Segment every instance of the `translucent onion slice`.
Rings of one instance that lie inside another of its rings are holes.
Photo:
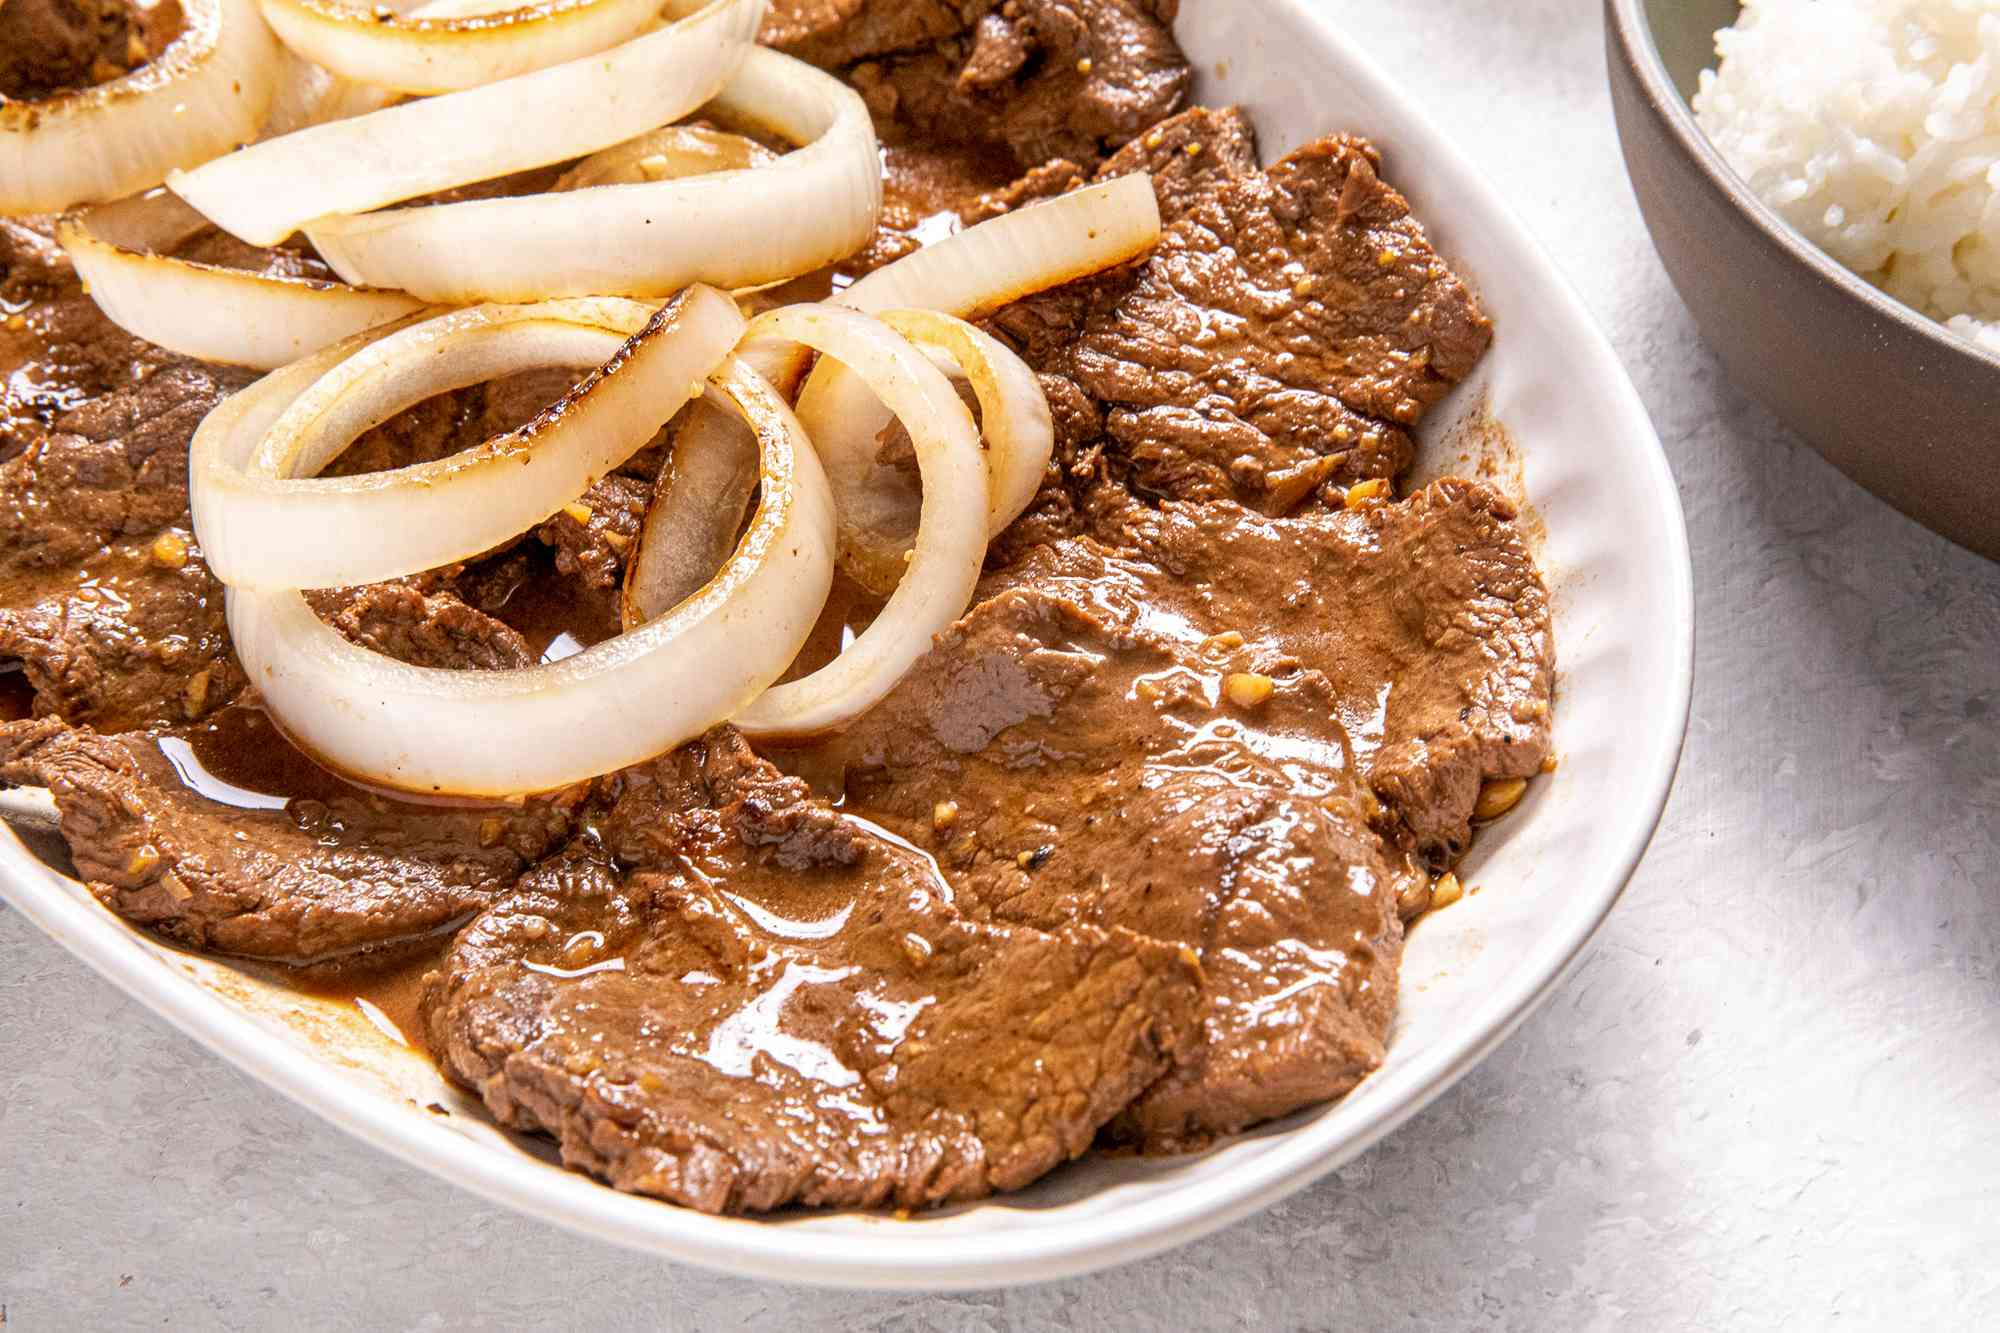
[[[707,401],[690,403],[676,429],[669,458],[644,517],[638,543],[628,564],[621,596],[621,617],[628,630],[652,618],[643,608],[654,607],[654,614],[677,605],[704,585],[732,550],[756,491],[759,470],[756,438],[742,419],[716,400],[720,391],[710,388]]]
[[[52,212],[133,194],[159,184],[170,170],[204,161],[254,136],[271,104],[280,70],[279,49],[251,0],[183,0],[184,25],[180,35],[153,61],[123,77],[98,86],[32,101],[0,101],[0,213]]]
[[[765,0],[715,0],[688,18],[616,48],[479,88],[406,103],[268,140],[167,178],[170,187],[225,230],[254,245],[276,244],[309,222],[331,215],[361,213],[414,197],[588,154],[676,119],[712,98],[737,68],[754,38]]]
[[[987,483],[975,423],[944,374],[902,337],[870,316],[829,305],[795,305],[768,312],[751,321],[750,335],[802,343],[851,367],[906,425],[914,445],[924,489],[924,502],[909,570],[876,620],[830,663],[807,677],[770,688],[733,719],[751,735],[807,736],[844,725],[880,700],[931,646],[933,636],[962,615],[975,589],[986,548]]]
[[[600,151],[580,161],[556,181],[555,190],[562,191],[614,184],[641,183],[759,167],[778,160],[778,155],[752,139],[698,126],[670,124]]]
[[[852,253],[871,237],[880,214],[882,182],[877,144],[867,108],[851,89],[817,69],[768,49],[754,47],[716,104],[761,123],[788,140],[807,145],[764,167],[641,184],[607,185],[558,193],[406,208],[320,220],[305,229],[322,256],[348,281],[403,289],[444,305],[593,293],[658,296],[695,281],[739,289],[804,273]]]
[[[759,506],[735,554],[705,586],[662,618],[559,661],[517,671],[455,671],[411,666],[358,647],[316,617],[300,593],[229,589],[226,602],[232,639],[249,677],[287,733],[330,766],[371,783],[412,792],[492,797],[552,789],[645,760],[699,734],[736,711],[780,676],[805,643],[831,587],[832,502],[809,443],[782,399],[745,364],[731,359],[710,380],[756,432],[761,460]],[[269,377],[227,401],[204,422],[196,446],[246,463],[264,432],[292,399],[350,349],[340,347]]]
[[[1151,175],[1138,172],[1028,206],[965,229],[861,278],[836,298],[838,304],[869,312],[898,308],[932,309],[974,320],[1030,295],[1107,269],[1147,254],[1157,242],[1162,227]]]
[[[402,99],[402,93],[347,80],[287,50],[281,50],[281,70],[271,106],[257,137],[268,140],[315,125],[344,119],[382,109]]]
[[[216,363],[270,369],[421,308],[421,303],[405,294],[252,272],[168,257],[165,253],[207,225],[207,221],[172,195],[163,192],[138,196],[61,219],[55,232],[94,300],[112,322],[130,333],[181,354]]]
[[[880,429],[868,429],[884,410],[864,381],[852,373],[840,376],[814,375],[798,404],[798,414],[818,450],[836,499],[839,567],[863,587],[886,596],[903,579],[916,499],[902,475],[879,464]],[[1047,400],[1032,370],[1005,345],[967,322],[931,310],[880,311],[877,319],[967,376],[978,404],[988,479],[987,535],[996,537],[1027,507],[1043,482],[1053,447],[1053,426]]]
[[[978,318],[1022,298],[1132,260],[1156,245],[1161,226],[1156,195],[1149,175],[1142,172],[1070,193],[970,227],[868,275],[834,298],[836,304],[871,312],[900,308],[933,310],[966,319]],[[889,425],[892,414],[846,365],[824,358],[814,369],[799,398],[801,413],[818,424],[814,440],[825,449],[828,423],[837,423],[840,440],[873,440]],[[880,558],[883,542],[866,538],[867,522],[846,522],[850,515],[863,518],[862,498],[839,463],[833,466],[844,496],[842,566],[852,577],[879,592],[894,584],[896,570]],[[892,515],[879,509],[873,527],[892,532]],[[771,357],[770,349],[748,348],[745,356]],[[1025,464],[1009,477],[1025,484]]]
[[[476,556],[546,518],[647,444],[664,420],[701,392],[705,374],[726,358],[745,326],[732,300],[708,288],[693,288],[658,311],[616,297],[569,300],[530,306],[485,306],[459,311],[404,328],[345,359],[299,395],[261,439],[253,467],[232,463],[227,455],[196,453],[190,466],[193,516],[206,558],[219,579],[236,587],[315,588],[377,582]],[[363,433],[434,394],[530,369],[584,365],[605,363],[529,423],[458,455],[389,472],[341,478],[314,476]]]
[[[602,52],[644,31],[660,10],[659,0],[554,0],[486,13],[413,12],[399,14],[389,7],[336,0],[262,0],[263,15],[285,44],[294,51],[346,79],[411,93],[437,93],[470,88]]]

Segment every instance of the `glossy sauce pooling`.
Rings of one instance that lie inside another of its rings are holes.
[[[425,976],[438,966],[454,932],[445,933],[348,960],[303,967],[283,974],[284,982],[300,992],[339,1003],[354,1003],[366,1016],[369,1005],[400,1034],[405,1043],[420,1053],[427,1054],[419,1011]]]
[[[237,703],[216,711],[183,736],[164,736],[157,742],[183,784],[194,793],[220,804],[249,809],[279,809],[296,799],[325,800],[356,795],[360,790],[320,765],[290,741],[261,707]]]

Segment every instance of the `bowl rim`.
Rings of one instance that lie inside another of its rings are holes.
[[[1634,793],[1578,902],[1504,981],[1463,1013],[1464,1038],[1436,1046],[1397,1072],[1393,1096],[1376,1096],[1335,1138],[1313,1123],[1277,1128],[1268,1149],[1233,1172],[1227,1185],[1185,1190],[1149,1209],[1080,1215],[1060,1228],[937,1235],[904,1247],[879,1234],[830,1234],[763,1220],[709,1217],[620,1193],[524,1155],[500,1154],[427,1116],[413,1115],[339,1071],[305,1059],[246,1012],[221,1004],[92,898],[45,867],[0,825],[0,887],[32,922],[118,986],[257,1080],[382,1151],[520,1213],[609,1242],[713,1270],[796,1283],[879,1289],[971,1289],[1066,1277],[1136,1260],[1193,1241],[1294,1193],[1371,1147],[1442,1094],[1511,1035],[1582,962],[1648,848],[1672,791],[1690,715],[1695,643],[1692,561],[1678,489],[1650,417],[1601,328],[1532,232],[1416,101],[1373,64],[1318,0],[1269,0],[1267,18],[1324,47],[1366,101],[1395,108],[1410,132],[1394,151],[1426,157],[1432,197],[1458,193],[1509,225],[1536,287],[1578,332],[1576,374],[1593,378],[1633,438],[1631,457],[1662,520],[1666,543],[1653,553],[1664,601],[1645,610],[1663,653],[1660,710],[1629,741]]]
[[[1704,177],[1762,232],[1767,242],[1879,316],[1894,322],[1908,333],[1976,364],[2000,369],[2000,350],[1990,350],[1954,331],[1945,324],[1885,292],[1840,263],[1765,202],[1727,160],[1698,123],[1689,100],[1681,94],[1667,70],[1647,14],[1648,0],[1603,0],[1607,28],[1655,116],[1666,125],[1682,153],[1699,167]]]

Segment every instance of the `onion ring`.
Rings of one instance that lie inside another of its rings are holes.
[[[233,587],[316,588],[368,583],[408,575],[477,555],[546,518],[651,441],[661,421],[700,391],[705,374],[729,355],[744,325],[732,300],[710,288],[694,288],[659,310],[614,298],[568,300],[523,307],[487,306],[453,312],[399,330],[344,359],[298,395],[271,425],[248,464],[197,447],[191,459],[191,497],[197,534],[215,576]],[[314,476],[362,433],[436,393],[532,368],[588,364],[610,359],[526,425],[452,457],[389,472],[337,479]]]
[[[966,319],[978,319],[1031,294],[1091,275],[1144,255],[1157,243],[1162,226],[1151,175],[1138,172],[1024,207],[958,232],[861,278],[836,297],[834,303],[869,312],[898,308],[934,309]]]
[[[410,666],[355,645],[316,616],[300,593],[228,589],[226,596],[230,633],[247,673],[286,732],[329,766],[377,785],[410,792],[490,797],[553,789],[645,760],[702,733],[753,698],[784,671],[806,641],[831,586],[832,502],[808,441],[782,399],[744,363],[731,359],[709,379],[756,430],[761,454],[760,505],[734,555],[704,587],[665,616],[559,661],[519,670],[458,671]],[[224,403],[203,424],[197,446],[247,465],[264,431],[307,386],[354,349],[350,342],[267,377]]]
[[[995,538],[1028,506],[1043,483],[1053,448],[1053,425],[1046,398],[1029,366],[1002,343],[967,322],[931,310],[880,311],[876,318],[921,348],[939,352],[968,377],[978,404],[988,480],[987,535]],[[825,466],[836,501],[839,567],[861,586],[882,596],[896,588],[904,575],[912,499],[878,485],[885,472],[877,460],[880,430],[869,428],[883,408],[861,378],[850,373],[812,376],[796,408]]]
[[[644,517],[636,548],[628,562],[620,601],[623,627],[634,628],[652,618],[641,608],[670,609],[700,588],[722,564],[734,546],[758,483],[757,442],[747,425],[717,400],[718,390],[709,389],[706,401],[690,403],[672,440],[672,448]]]
[[[943,373],[902,337],[872,317],[831,305],[795,305],[764,313],[751,322],[749,335],[801,343],[846,363],[906,423],[916,451],[924,488],[924,503],[909,571],[876,620],[830,663],[806,677],[771,688],[732,719],[741,730],[752,736],[805,736],[823,732],[851,720],[878,702],[931,646],[933,636],[959,617],[970,602],[984,559],[987,481],[972,416]]]
[[[590,55],[489,85],[398,105],[271,139],[167,178],[170,187],[225,230],[254,245],[275,245],[307,223],[333,215],[359,214],[418,196],[580,156],[673,121],[716,95],[750,48],[765,0],[714,0],[687,18],[601,55]],[[411,209],[379,216],[395,218],[431,210]],[[411,289],[410,283],[374,283]]]
[[[1157,242],[1161,227],[1157,199],[1149,174],[1139,172],[1038,203],[968,228],[869,274],[832,299],[834,304],[871,312],[900,308],[934,310],[963,319],[977,318],[1019,299],[1136,258]],[[849,440],[875,440],[893,416],[846,365],[822,358],[798,398],[802,416],[815,423],[814,439],[823,448]],[[879,593],[894,584],[900,573],[881,557],[881,542],[867,538],[855,471],[836,461],[831,470],[843,492],[842,567],[850,576]],[[1005,485],[995,484],[995,511],[1004,490],[1012,504],[1013,483],[1026,483],[1026,463]]]
[[[111,321],[132,334],[180,354],[210,362],[266,369],[278,367],[363,330],[418,310],[422,303],[402,293],[273,275],[172,258],[164,253],[207,225],[205,218],[163,191],[105,205],[60,219],[55,233],[97,305]]]
[[[719,107],[746,114],[802,147],[766,167],[642,184],[608,185],[559,193],[414,207],[322,219],[305,228],[320,253],[346,281],[400,288],[441,305],[601,293],[654,297],[696,281],[740,289],[806,272],[854,252],[872,235],[880,214],[882,182],[877,143],[867,108],[858,95],[830,75],[769,49],[753,47],[716,102]]]
[[[278,46],[250,0],[183,0],[184,28],[158,58],[124,76],[101,85],[32,101],[0,101],[0,214],[64,211],[81,203],[119,198],[156,186],[170,170],[205,160],[252,137],[271,106],[280,69]]]
[[[346,80],[282,47],[279,56],[284,69],[278,78],[273,101],[257,138],[267,140],[310,127],[379,110],[401,100],[400,92]]]
[[[330,0],[262,0],[263,16],[287,47],[345,79],[411,93],[438,93],[466,89],[601,52],[644,31],[659,11],[659,0],[554,0],[481,14],[398,14],[391,10]]]
[[[668,125],[602,150],[580,161],[555,182],[554,190],[564,191],[611,184],[641,183],[764,166],[777,160],[779,155],[746,137],[691,125]]]

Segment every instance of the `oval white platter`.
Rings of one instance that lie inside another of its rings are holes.
[[[1221,0],[1188,4],[1177,31],[1200,72],[1198,100],[1249,108],[1267,161],[1327,132],[1363,133],[1384,150],[1386,177],[1406,193],[1440,249],[1475,285],[1498,327],[1494,353],[1422,431],[1426,474],[1483,466],[1526,501],[1557,606],[1559,766],[1513,816],[1482,835],[1463,876],[1478,891],[1418,925],[1403,965],[1403,999],[1386,1065],[1351,1095],[1184,1159],[1086,1158],[1020,1194],[903,1221],[871,1214],[802,1214],[769,1221],[714,1218],[614,1192],[555,1165],[546,1145],[497,1130],[413,1052],[392,1042],[350,1007],[303,997],[249,970],[163,948],[121,923],[0,827],[0,893],[51,937],[164,1018],[257,1078],[372,1145],[521,1212],[644,1252],[743,1275],[832,1285],[923,1288],[991,1286],[1075,1275],[1184,1244],[1300,1188],[1369,1147],[1464,1075],[1545,999],[1579,958],[1645,851],[1670,789],[1686,724],[1692,677],[1692,587],[1686,535],[1673,478],[1631,383],[1571,289],[1522,226],[1450,143],[1309,0],[1262,0],[1254,23]]]

